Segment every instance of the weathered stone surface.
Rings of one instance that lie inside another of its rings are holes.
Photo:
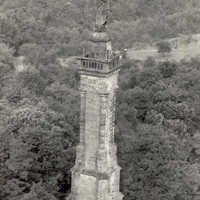
[[[81,105],[80,128],[80,143],[77,147],[77,152],[76,163],[72,171],[72,200],[120,200],[124,197],[119,191],[120,169],[117,163],[117,159],[116,154],[117,150],[114,141],[114,131],[115,109],[115,92],[117,85],[118,72],[115,72],[106,77],[98,77],[81,74],[81,83],[80,87],[81,93]]]

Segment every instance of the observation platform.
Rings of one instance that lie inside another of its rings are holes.
[[[77,59],[81,61],[81,64],[79,69],[80,73],[92,74],[97,75],[105,75],[113,72],[119,69],[121,64],[120,61],[120,56],[118,55],[114,56],[111,58],[113,59],[103,60],[98,59],[94,58],[80,57]]]

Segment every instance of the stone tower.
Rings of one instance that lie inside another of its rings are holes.
[[[85,51],[85,55],[80,59],[81,63],[80,72],[80,85],[81,103],[80,126],[80,142],[77,148],[75,165],[72,170],[72,187],[71,196],[73,200],[120,200],[124,197],[119,191],[120,171],[120,167],[118,166],[116,154],[116,146],[114,142],[115,102],[116,94],[116,90],[118,86],[119,61],[119,57],[113,53],[110,39],[106,31],[106,25],[109,19],[110,7],[110,2],[105,0],[97,0],[97,9],[95,29],[91,36],[90,41],[92,45],[90,49]]]

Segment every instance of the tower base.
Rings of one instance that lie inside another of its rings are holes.
[[[120,168],[118,167],[112,171],[108,173],[101,173],[93,171],[81,170],[73,168],[72,171],[72,187],[71,196],[70,200],[122,200],[123,196],[119,190],[119,176]]]

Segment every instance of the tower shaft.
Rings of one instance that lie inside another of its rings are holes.
[[[81,106],[80,129],[80,143],[77,148],[77,154],[76,163],[72,171],[72,196],[74,200],[121,200],[122,196],[119,191],[120,169],[117,163],[116,150],[116,146],[114,142],[114,132],[115,110],[115,97],[116,99],[115,91],[117,87],[117,83],[118,71],[117,71],[105,77],[96,77],[85,74],[81,74],[81,84],[80,88],[81,96]]]

